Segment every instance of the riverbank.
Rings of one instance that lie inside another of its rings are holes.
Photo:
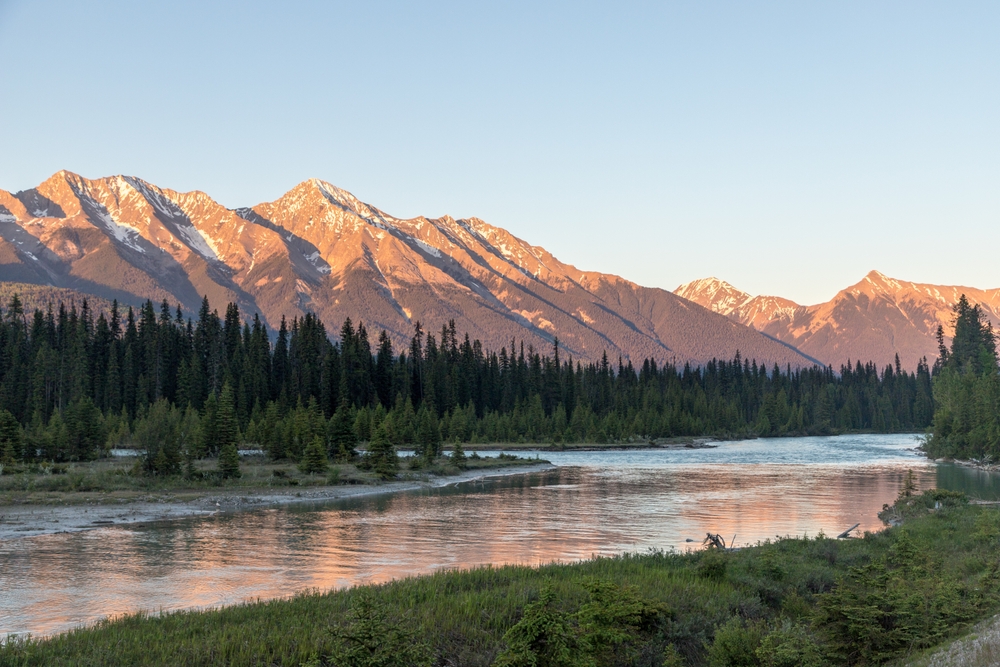
[[[712,549],[688,553],[657,552],[538,567],[508,566],[448,571],[371,586],[208,610],[124,617],[40,641],[15,640],[0,650],[0,666],[107,664],[131,666],[167,664],[210,665],[333,665],[361,636],[376,638],[379,649],[398,657],[383,664],[457,664],[486,667],[516,652],[522,660],[504,664],[547,663],[536,651],[557,641],[573,655],[604,665],[647,664],[680,665],[741,664],[822,666],[888,664],[947,641],[1000,610],[1000,576],[996,564],[1000,514],[995,508],[971,505],[955,493],[932,491],[900,500],[895,509],[905,525],[854,539],[789,538],[732,551]]]
[[[725,438],[706,436],[681,436],[672,438],[640,439],[631,441],[606,444],[584,443],[486,443],[463,444],[463,449],[470,452],[475,451],[604,451],[658,449],[672,450],[677,449],[696,449],[715,448],[717,442],[730,441],[751,438]]]
[[[107,461],[80,465],[48,478],[78,476],[78,490],[34,488],[28,491],[10,488],[16,482],[30,486],[31,480],[0,478],[9,485],[0,489],[0,540],[64,532],[73,532],[103,527],[210,515],[297,503],[322,502],[348,498],[440,487],[483,478],[539,472],[553,467],[550,463],[537,459],[480,457],[470,458],[464,470],[441,464],[430,469],[402,470],[398,480],[383,481],[359,471],[353,466],[339,466],[327,476],[303,475],[290,465],[262,462],[243,464],[243,478],[223,483],[197,485],[181,479],[151,481],[148,489],[122,487],[91,490],[88,486],[86,469],[95,479],[122,477],[129,463]]]

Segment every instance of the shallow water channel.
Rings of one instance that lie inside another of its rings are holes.
[[[487,479],[434,490],[364,497],[311,505],[304,504],[205,517],[0,541],[0,636],[13,632],[47,635],[121,613],[218,606],[247,600],[286,596],[304,590],[334,588],[486,563],[543,563],[654,549],[697,549],[708,530],[740,545],[785,535],[835,535],[859,522],[862,530],[879,530],[878,509],[895,498],[907,469],[913,469],[921,488],[939,487],[962,490],[979,497],[1000,498],[1000,477],[926,460],[913,450],[919,442],[911,435],[860,435],[822,438],[783,438],[720,443],[711,449],[574,452],[540,452],[558,467],[547,472]]]

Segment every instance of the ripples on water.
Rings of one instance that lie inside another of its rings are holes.
[[[907,469],[914,469],[921,487],[945,486],[1000,497],[997,477],[952,467],[934,466],[912,450],[918,443],[913,436],[863,436],[792,438],[720,443],[719,448],[614,452],[541,452],[559,468],[549,472],[477,481],[443,489],[237,513],[210,517],[0,541],[0,634],[25,631],[45,635],[120,613],[217,606],[257,598],[278,597],[309,589],[328,589],[486,563],[545,563],[652,549],[697,547],[707,531],[718,532],[740,544],[786,535],[836,534],[860,521],[862,530],[881,529],[875,512],[894,499]]]

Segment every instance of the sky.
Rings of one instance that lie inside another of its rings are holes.
[[[31,189],[61,168],[92,178],[127,173],[175,190],[203,190],[230,208],[270,201],[309,177],[327,180],[395,216],[477,216],[583,269],[614,273],[644,285],[668,288],[711,274],[754,294],[777,294],[807,305],[827,300],[874,269],[905,280],[1000,288],[1000,2],[749,2],[561,3],[218,1],[151,3],[116,1],[0,0],[0,189]]]

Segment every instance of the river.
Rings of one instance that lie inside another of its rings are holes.
[[[1000,498],[1000,479],[995,475],[928,461],[916,452],[917,438],[909,435],[859,435],[851,436],[768,439],[721,443],[710,449],[571,452],[539,452],[557,467],[547,472],[487,479],[433,490],[356,498],[317,505],[296,505],[206,517],[20,538],[0,541],[0,637],[12,632],[48,635],[124,613],[210,607],[385,580],[451,568],[507,563],[536,564],[655,549],[696,549],[707,532],[720,533],[740,546],[785,535],[835,535],[859,522],[861,531],[881,529],[876,513],[895,498],[907,470],[913,470],[919,487],[959,489],[980,497]]]

